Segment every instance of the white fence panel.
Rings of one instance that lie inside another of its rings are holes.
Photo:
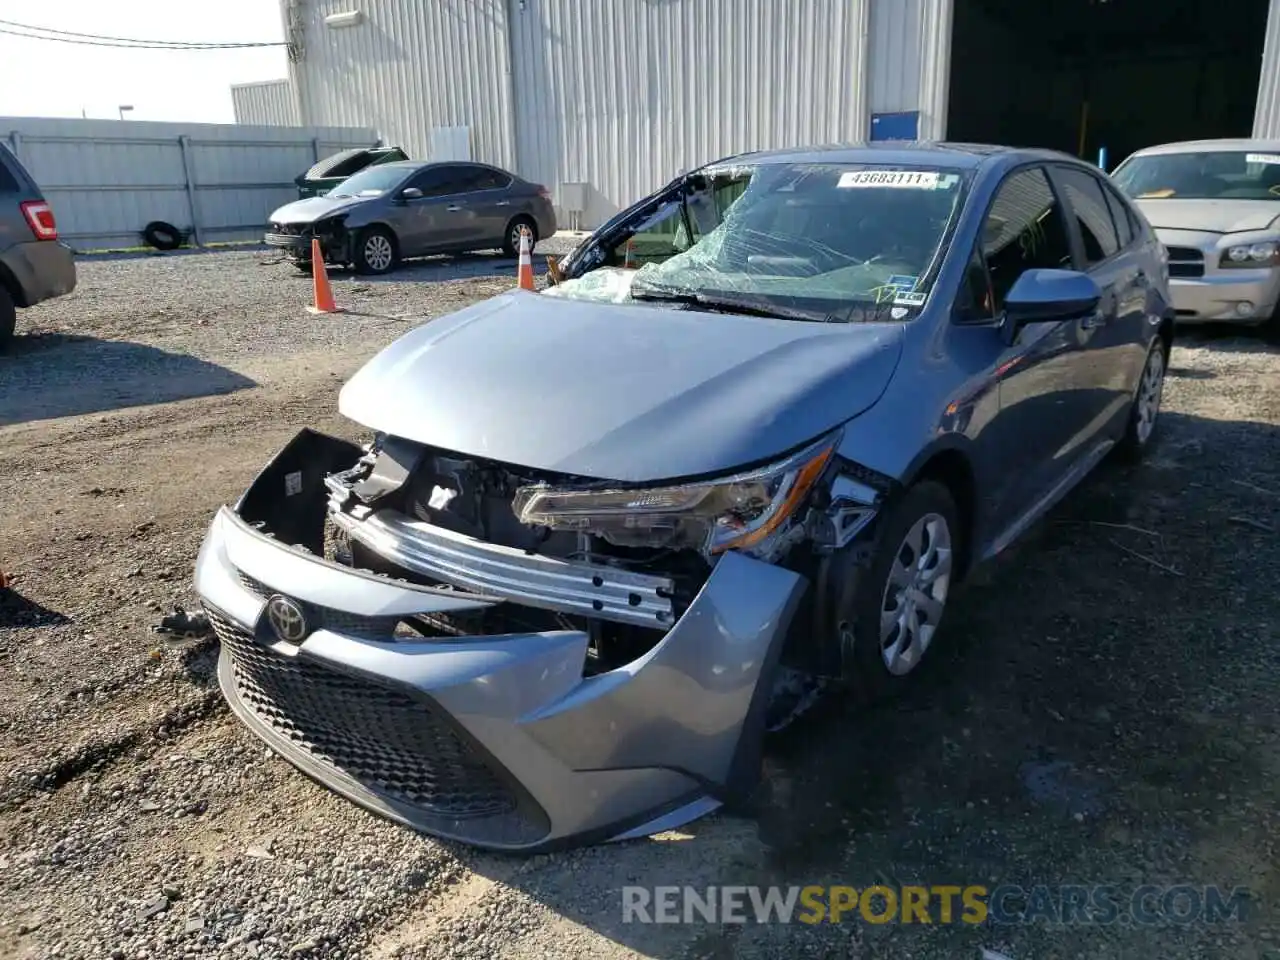
[[[356,128],[179,124],[103,120],[0,118],[0,133],[40,185],[58,218],[60,234],[75,248],[82,250],[138,246],[144,225],[159,219],[191,233],[196,244],[260,239],[269,212],[297,197],[293,179],[322,157],[354,146],[370,146],[379,142],[375,130]]]

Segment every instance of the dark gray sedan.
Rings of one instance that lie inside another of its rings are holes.
[[[1056,152],[936,145],[796,150],[738,156],[686,174],[600,228],[566,259],[562,282],[542,293],[515,290],[422,325],[376,355],[340,392],[340,412],[377,437],[365,447],[304,429],[213,522],[197,563],[195,583],[222,641],[221,684],[237,716],[300,768],[373,810],[431,833],[511,851],[645,835],[683,823],[752,788],[764,732],[793,720],[825,685],[877,699],[913,681],[941,636],[954,583],[1011,543],[1113,450],[1140,456],[1154,435],[1174,325],[1161,249],[1144,217],[1094,168]]]
[[[309,269],[312,237],[319,238],[326,263],[352,266],[361,273],[380,274],[390,271],[404,258],[430,254],[500,248],[510,257],[517,253],[521,230],[529,229],[535,241],[555,234],[556,220],[548,189],[500,169],[479,163],[402,161],[375,166],[353,175],[325,195],[291,202],[272,213],[264,242],[281,250],[300,267]]]

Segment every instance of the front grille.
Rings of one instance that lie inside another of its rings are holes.
[[[236,695],[258,720],[310,757],[344,773],[378,795],[421,809],[428,814],[455,819],[497,816],[516,811],[516,798],[479,756],[428,704],[394,689],[328,669],[302,657],[279,654],[254,641],[250,632],[210,609],[210,621],[230,658]]]
[[[325,629],[340,633],[372,638],[388,639],[392,637],[399,622],[398,617],[369,617],[295,600],[302,608],[312,629]],[[241,584],[248,590],[265,600],[278,592],[240,571],[239,577]]]
[[[269,228],[270,232],[279,236],[302,236],[310,232],[311,225],[307,224],[296,224],[270,223]]]
[[[1203,253],[1197,248],[1176,247],[1166,247],[1169,258],[1169,277],[1192,278],[1203,277],[1205,269]]]

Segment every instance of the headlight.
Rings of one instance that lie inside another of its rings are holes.
[[[1255,268],[1261,266],[1269,266],[1277,264],[1280,260],[1278,253],[1280,246],[1277,242],[1270,241],[1258,243],[1233,246],[1225,250],[1221,258],[1221,267],[1246,267]]]
[[[713,555],[732,549],[748,549],[766,540],[795,512],[831,458],[837,443],[831,436],[771,466],[716,480],[649,489],[561,488],[528,485],[517,490],[512,507],[521,523],[555,529],[570,529],[590,533],[618,546],[650,546],[691,547]]]

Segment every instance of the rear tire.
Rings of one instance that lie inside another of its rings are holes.
[[[522,229],[528,229],[531,235],[531,249],[539,240],[536,224],[532,219],[526,216],[515,217],[507,226],[504,235],[503,253],[509,257],[517,257],[519,252],[520,234]]]
[[[12,340],[16,324],[16,307],[9,291],[0,285],[0,353],[5,353]]]
[[[363,230],[358,234],[353,254],[355,267],[358,273],[369,275],[379,275],[388,273],[395,268],[399,261],[398,245],[395,235],[387,228],[380,226],[371,226]]]
[[[1141,459],[1154,443],[1157,436],[1158,419],[1168,358],[1163,338],[1157,337],[1151,345],[1130,411],[1123,437],[1117,446],[1117,451],[1121,458],[1130,462],[1135,462]]]
[[[910,684],[928,650],[932,648],[941,625],[963,547],[958,507],[946,485],[927,479],[911,487],[881,516],[868,559],[862,559],[860,545],[855,541],[839,557],[840,590],[836,598],[834,626],[838,633],[844,676],[858,700],[871,704],[897,696]]]

